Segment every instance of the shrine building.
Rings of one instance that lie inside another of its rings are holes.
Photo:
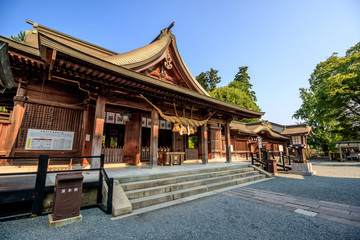
[[[33,22],[27,21],[34,29],[25,31],[25,42],[19,42],[0,36],[0,71],[1,103],[9,112],[0,113],[0,156],[37,156],[42,153],[52,156],[97,156],[104,153],[106,163],[126,163],[136,165],[146,163],[151,165],[166,164],[169,158],[178,163],[193,159],[199,159],[205,164],[214,159],[224,159],[227,163],[234,159],[249,158],[249,154],[259,151],[258,142],[259,136],[270,151],[277,153],[287,150],[294,143],[306,145],[306,135],[312,134],[308,126],[284,126],[264,121],[251,124],[243,124],[238,122],[245,118],[260,118],[264,113],[244,108],[212,98],[195,79],[181,57],[171,28],[173,24],[162,30],[158,36],[145,46],[129,52],[120,54],[84,41]],[[90,162],[84,159],[77,163],[99,167],[99,160],[94,159]],[[10,164],[5,159],[0,164]]]

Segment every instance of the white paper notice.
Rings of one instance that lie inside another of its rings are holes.
[[[72,150],[74,136],[74,132],[66,131],[41,130],[39,129],[28,129],[27,138],[26,143],[25,150]]]

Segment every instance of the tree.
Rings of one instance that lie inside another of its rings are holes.
[[[247,72],[248,68],[248,66],[242,66],[244,67],[239,67],[239,71],[238,72],[235,76],[234,80],[229,84],[229,87],[233,87],[241,89],[244,92],[255,102],[257,101],[257,99],[254,91],[251,91],[251,89],[253,85],[251,84],[250,83],[250,77]]]
[[[23,42],[25,38],[25,32],[20,31],[20,33],[16,36],[11,35],[10,38],[16,41]]]
[[[204,72],[206,73],[202,72],[196,77],[196,79],[206,91],[210,92],[214,90],[215,89],[217,84],[221,82],[221,77],[220,77],[217,75],[218,71],[211,68],[210,67],[210,71]]]
[[[325,61],[318,64],[309,79],[310,89],[300,88],[300,97],[303,101],[302,105],[296,112],[293,117],[297,119],[302,119],[312,127],[315,134],[312,140],[309,141],[314,147],[322,149],[323,151],[334,150],[335,141],[344,140],[355,140],[360,137],[360,42],[347,51],[345,57],[338,57],[336,52]]]
[[[213,97],[220,100],[240,106],[249,109],[256,111],[260,111],[260,109],[256,104],[245,92],[238,88],[226,86],[227,87],[221,87],[217,88],[209,94]],[[241,121],[246,122],[256,122],[260,119],[244,119]]]

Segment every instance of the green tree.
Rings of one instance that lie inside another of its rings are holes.
[[[217,88],[209,94],[213,97],[220,100],[240,106],[249,109],[256,111],[260,111],[260,109],[257,105],[245,92],[238,88],[226,86],[227,87],[221,87]],[[260,119],[244,119],[243,122],[256,122]]]
[[[310,86],[308,89],[300,88],[300,97],[303,102],[301,106],[296,112],[293,117],[297,119],[302,119],[313,128],[315,135],[309,142],[312,146],[325,151],[334,150],[335,141],[344,140],[357,140],[360,136],[360,42],[347,51],[345,57],[339,57],[336,52],[325,61],[318,64],[310,77],[309,82]]]
[[[16,36],[11,35],[10,38],[16,41],[23,42],[25,38],[25,32],[20,31],[20,33]]]
[[[221,77],[220,77],[217,75],[218,71],[211,68],[210,67],[210,71],[202,72],[196,77],[196,79],[206,91],[210,92],[214,90],[216,88],[217,84],[221,82]]]
[[[232,87],[233,87],[241,89],[244,92],[252,99],[252,101],[256,102],[257,100],[254,90],[253,92],[251,89],[253,85],[250,82],[250,77],[247,72],[248,68],[248,66],[241,66],[243,67],[239,67],[239,71],[238,72],[235,76],[234,80],[227,86]]]

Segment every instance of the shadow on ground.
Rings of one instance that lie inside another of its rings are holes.
[[[343,178],[335,177],[313,176],[302,176],[298,178],[294,178],[286,177],[286,173],[270,181],[261,182],[250,186],[252,188],[275,192],[315,199],[340,203],[358,206],[360,206],[360,178]]]

